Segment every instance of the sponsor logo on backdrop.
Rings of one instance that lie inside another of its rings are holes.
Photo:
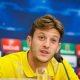
[[[72,67],[76,68],[74,67],[77,67],[77,56],[75,55],[62,55],[62,57],[66,59],[72,66]]]
[[[80,56],[80,44],[77,44],[76,47],[76,52],[77,56]]]
[[[21,49],[21,41],[17,39],[2,39],[2,50],[7,51],[20,51]]]
[[[70,43],[62,43],[60,51],[61,54],[75,54],[75,49],[76,49],[74,44]]]
[[[25,51],[30,49],[30,48],[26,40],[22,40],[22,51]]]

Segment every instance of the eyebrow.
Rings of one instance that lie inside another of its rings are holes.
[[[58,38],[58,36],[54,35],[52,36]]]
[[[38,33],[40,34],[44,34],[46,33],[40,32]]]
[[[55,35],[52,37],[55,39],[59,39],[61,38]]]
[[[53,38],[56,37],[54,38],[58,38],[58,36],[54,35],[53,34]],[[45,35],[45,33],[41,32],[38,33],[41,34]]]

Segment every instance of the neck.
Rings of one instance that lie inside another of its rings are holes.
[[[38,60],[32,57],[34,56],[31,55],[31,51],[29,51],[28,56],[28,61],[30,66],[35,73],[37,71],[35,70],[39,67],[47,67],[48,63],[48,62],[45,63]]]

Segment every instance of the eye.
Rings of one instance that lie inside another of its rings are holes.
[[[43,41],[44,39],[45,41],[45,36],[39,36],[39,40]]]
[[[51,39],[52,44],[53,43],[56,43],[58,41],[55,39]]]

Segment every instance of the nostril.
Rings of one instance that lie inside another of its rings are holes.
[[[49,48],[49,44],[44,44],[45,49],[46,48]]]

